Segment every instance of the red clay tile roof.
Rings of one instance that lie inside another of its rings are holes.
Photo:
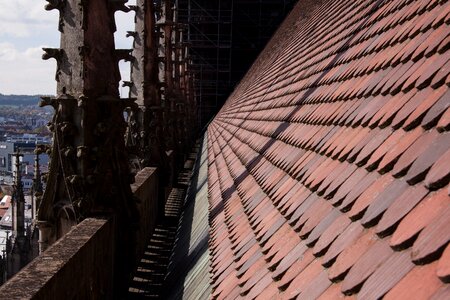
[[[433,0],[329,0],[310,8],[311,1],[300,1],[246,76],[208,127],[208,177],[210,212],[210,231],[211,277],[214,299],[254,298],[263,299],[332,299],[352,295],[362,299],[450,299],[450,199],[449,195],[450,163],[450,69],[450,2]],[[313,10],[309,18],[302,17],[306,9]]]

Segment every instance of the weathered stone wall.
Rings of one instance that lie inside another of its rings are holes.
[[[146,167],[135,176],[135,182],[131,186],[132,191],[134,196],[140,200],[137,204],[140,217],[138,230],[136,234],[136,238],[137,242],[136,247],[136,256],[137,258],[141,257],[147,244],[149,238],[155,228],[158,211],[160,204],[158,200],[158,170],[155,168]]]
[[[117,230],[113,217],[106,219],[86,219],[75,227],[66,235],[59,240],[6,283],[0,289],[0,299],[43,299],[47,300],[74,299],[114,299],[114,293],[115,247],[116,243],[115,238]],[[134,196],[139,198],[138,209],[140,214],[139,227],[136,233],[136,257],[140,257],[148,239],[155,227],[158,209],[158,173],[156,168],[146,168],[137,174],[135,183],[131,185]]]
[[[41,255],[33,261],[0,288],[1,299],[43,299],[47,300],[72,299],[113,299],[114,241],[114,221],[110,219],[86,219],[78,225]]]

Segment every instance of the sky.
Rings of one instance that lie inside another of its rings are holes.
[[[56,83],[55,78],[56,64],[55,60],[42,60],[42,47],[58,48],[60,35],[58,29],[58,18],[59,14],[57,10],[47,11],[43,8],[48,2],[44,0],[0,0],[0,94],[41,95],[54,95],[56,91]],[[120,11],[115,14],[118,31],[115,34],[116,48],[132,48],[132,39],[125,37],[126,31],[134,30],[133,20],[134,16],[133,12],[125,13]],[[123,80],[129,80],[129,64],[122,61],[120,67]],[[124,98],[126,93],[125,88],[120,92]],[[135,4],[135,0],[130,0],[127,4]]]

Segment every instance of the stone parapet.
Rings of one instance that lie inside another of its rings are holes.
[[[159,185],[158,171],[156,168],[146,167],[137,174],[135,178],[135,182],[131,185],[133,195],[139,199],[137,206],[140,218],[139,221],[139,227],[136,234],[136,257],[139,258],[143,254],[149,238],[154,230],[158,214],[158,210],[163,203],[160,203],[158,195]]]
[[[115,253],[117,245],[116,240],[118,229],[114,217],[106,218],[88,218],[72,228],[68,233],[51,246],[42,254],[24,268],[0,288],[0,299],[43,299],[47,300],[74,299],[115,299],[115,276],[126,277],[115,272],[117,263],[116,259],[120,259],[120,253]],[[140,215],[136,237],[136,257],[140,257],[144,251],[146,243],[153,231],[156,223],[158,208],[158,173],[156,168],[145,168],[136,175],[136,179],[131,188],[134,196],[139,199],[137,207]]]
[[[113,299],[114,251],[115,236],[113,219],[85,219],[85,220],[76,226],[40,256],[38,257],[2,286],[0,290],[0,298],[5,299],[43,299],[47,300],[58,299]]]

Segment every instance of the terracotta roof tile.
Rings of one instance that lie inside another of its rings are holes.
[[[450,108],[447,108],[436,126],[438,131],[442,132],[445,131],[449,131],[450,129]]]
[[[426,188],[420,185],[408,189],[394,200],[394,202],[390,205],[380,221],[377,226],[376,229],[377,234],[382,237],[392,233],[394,229],[402,219],[404,217],[427,195],[428,191]]]
[[[305,243],[300,242],[282,259],[273,272],[273,277],[275,280],[279,280],[285,274],[288,269],[290,269],[293,264],[298,261],[303,260],[303,256],[305,252],[308,248]],[[312,260],[312,255],[311,258]]]
[[[418,156],[425,152],[431,144],[435,143],[439,144],[440,134],[435,130],[431,130],[428,132],[426,132],[409,147],[406,151],[402,153],[399,159],[396,163],[392,172],[393,176],[398,177],[405,175],[410,167],[414,162]]]
[[[269,271],[262,266],[257,268],[255,267],[251,267],[253,268],[249,270],[250,274],[250,275],[243,277],[246,281],[240,280],[240,284],[242,288],[241,291],[241,295],[244,296],[248,294],[251,290],[255,288],[261,291],[263,290],[271,283],[272,279],[271,279]],[[253,266],[257,266],[256,264]]]
[[[317,194],[321,195],[328,200],[333,198],[334,196],[348,180],[358,169],[355,165],[350,164],[346,162],[344,162],[339,165],[339,167],[334,170],[332,174],[325,178],[321,185],[318,187]]]
[[[392,249],[383,240],[379,240],[369,247],[365,253],[357,260],[351,268],[349,272],[345,277],[343,282],[342,289],[343,293],[348,294],[352,294],[359,291],[359,290],[366,280],[385,262],[390,260],[390,258],[394,253]]]
[[[316,276],[314,280],[304,287],[297,299],[306,299],[304,300],[313,299],[317,299],[323,292],[329,288],[332,283],[328,278],[328,273],[324,270],[317,276]]]
[[[267,278],[265,279],[270,283],[267,285],[265,285],[265,281],[262,281],[250,291],[246,298],[251,299],[263,300],[268,299],[276,299],[279,293],[279,291],[276,285]]]
[[[450,230],[448,230],[450,227],[450,206],[449,206],[443,210],[436,219],[432,220],[423,230],[419,235],[413,246],[412,258],[415,263],[420,264],[435,260],[437,258],[439,258],[442,251],[445,247],[450,241]]]
[[[407,133],[401,137],[397,144],[388,151],[379,164],[378,169],[379,173],[385,173],[391,170],[396,162],[397,162],[400,156],[423,134],[423,129],[419,127]]]
[[[304,238],[308,237],[310,233],[319,223],[323,219],[334,209],[331,204],[322,198],[318,198],[315,202],[299,219],[294,225],[294,229],[299,232],[300,237]]]
[[[358,231],[356,231],[357,235],[361,235],[357,239],[350,242],[345,249],[337,258],[334,264],[330,267],[329,272],[329,278],[333,281],[340,280],[346,275],[348,271],[363,254],[376,242],[376,240],[373,235],[372,231],[365,232],[362,236]],[[352,238],[355,239],[355,237]]]
[[[396,145],[399,141],[405,134],[406,133],[402,130],[396,130],[391,133],[388,138],[384,140],[384,141],[374,152],[371,156],[367,163],[366,170],[371,171],[377,168],[379,163],[386,153]]]
[[[421,124],[425,129],[429,129],[434,126],[435,126],[439,119],[448,107],[450,104],[448,92],[448,90],[438,101],[434,102],[428,111],[424,116]],[[450,66],[450,63],[447,68],[447,70]]]
[[[353,298],[357,298],[353,295],[348,297],[342,294],[341,289],[341,284],[340,283],[336,284],[333,284],[324,292],[316,298],[319,300],[341,299],[345,299],[344,298],[348,299]]]
[[[444,285],[433,294],[430,298],[430,300],[433,300],[446,299],[450,297],[450,286],[448,285]]]
[[[315,226],[312,230],[307,236],[305,241],[307,245],[311,247],[315,245],[318,240],[324,232],[338,217],[342,216],[342,213],[338,209],[332,208],[319,222],[316,226],[309,224],[312,223],[311,219],[303,226],[302,231],[299,232],[299,235],[302,236],[302,232],[309,230],[308,226]],[[317,255],[320,253],[315,251],[314,254]],[[322,251],[324,250],[326,249],[322,249]]]
[[[339,214],[333,221],[331,224],[326,224],[328,225],[325,231],[321,235],[319,239],[315,245],[313,249],[314,255],[319,256],[323,255],[326,250],[328,249],[331,244],[351,223],[350,219],[344,214]]]
[[[442,287],[442,283],[435,275],[436,267],[436,263],[432,263],[424,266],[419,266],[415,268],[401,280],[385,295],[384,299],[388,300],[403,299],[430,299],[433,294],[440,288]]]
[[[411,242],[411,239],[414,239],[421,230],[440,215],[444,209],[446,209],[450,204],[450,199],[446,190],[447,189],[441,189],[425,199],[410,212],[400,223],[398,227],[395,231],[390,241],[390,245],[395,248],[403,247]]]
[[[399,180],[389,185],[386,189],[379,194],[368,207],[368,208],[361,220],[361,224],[366,227],[368,227],[376,225],[378,221],[386,210],[390,207],[393,202],[403,196],[404,192],[408,192],[409,187],[405,181]]]
[[[438,101],[445,102],[446,98],[448,102],[449,95],[446,86],[441,86],[435,93],[432,97],[424,97],[425,101],[421,102],[417,107],[406,120],[403,127],[405,130],[409,130],[419,125],[422,119],[431,107],[435,105]],[[428,125],[426,127],[430,128],[432,126]]]
[[[334,240],[324,256],[322,260],[322,264],[326,267],[330,267],[335,261],[339,254],[352,245],[356,240],[360,238],[363,233],[364,229],[358,222],[352,223]],[[357,250],[352,250],[355,251]]]
[[[389,102],[389,106],[386,107],[386,111],[383,110],[379,110],[384,113],[383,117],[380,119],[379,124],[378,126],[382,128],[389,126],[391,124],[397,113],[410,99],[414,97],[417,92],[416,90],[413,90],[407,93],[397,93],[391,98]]]
[[[424,99],[428,99],[429,103],[433,103],[439,99],[445,92],[445,88],[434,90],[425,89],[418,92],[411,98],[409,100],[399,111],[396,115],[392,122],[392,127],[397,128],[403,126],[408,117],[413,114],[413,117],[417,117],[412,113],[416,110],[419,109],[421,104],[422,104]],[[412,122],[405,124],[405,129],[410,129],[414,126],[414,122],[410,121]]]
[[[347,209],[351,204],[351,208],[349,212],[349,215],[353,220],[360,219],[369,205],[387,188],[392,187],[395,189],[397,182],[390,174],[385,174],[379,178],[371,185],[356,199],[355,203],[347,204],[345,201],[341,207],[345,212]],[[348,206],[344,206],[345,203]]]
[[[367,280],[363,285],[358,295],[362,299],[379,299],[399,282],[414,266],[410,259],[410,255],[409,251],[402,251],[400,252],[396,252],[384,261]]]
[[[377,182],[382,183],[382,180],[380,179],[380,175],[374,172],[370,173],[363,171],[364,177],[362,177],[360,181],[356,184],[354,186],[344,199],[340,207],[342,211],[348,211],[352,206],[355,201],[360,195]],[[383,181],[390,180],[388,176],[383,177]],[[370,193],[366,196],[370,197]]]
[[[427,188],[431,189],[435,189],[443,187],[449,183],[450,177],[450,168],[448,163],[450,160],[450,150],[447,150],[433,165],[427,175],[425,179],[425,184]]]
[[[283,296],[284,299],[292,299],[304,291],[308,286],[314,282],[319,286],[320,286],[324,280],[327,283],[331,282],[327,278],[323,278],[326,274],[323,268],[318,260],[313,260],[311,264],[310,264],[289,283],[287,288]],[[322,278],[322,280],[318,279]]]
[[[334,193],[329,194],[325,194],[324,198],[328,199],[331,198],[330,201],[333,205],[337,206],[341,204],[342,200],[350,193],[354,190],[356,183],[358,183],[364,178],[370,174],[362,168],[357,168],[354,172],[349,175],[349,177],[344,179],[344,181]],[[372,174],[378,175],[375,173],[369,173]]]
[[[439,140],[431,144],[417,159],[412,165],[407,174],[405,180],[411,185],[423,180],[431,167],[436,162],[450,149],[450,134],[443,133],[439,135]]]
[[[337,299],[353,296],[363,299],[423,297],[441,299],[450,297],[448,263],[450,235],[449,210],[450,150],[449,47],[450,2],[397,0],[387,1],[326,1],[314,3],[314,14],[302,20],[306,2],[302,0],[208,127],[208,165],[211,274],[213,298],[284,299]]]
[[[450,244],[449,244],[444,251],[443,255],[441,257],[437,266],[437,271],[436,271],[438,276],[442,281],[446,283],[450,283]]]
[[[313,253],[311,249],[310,249],[305,252],[303,256],[299,257],[284,274],[282,274],[278,283],[279,287],[282,289],[286,289],[289,284],[291,283],[294,278],[309,266],[310,263],[314,261],[314,257]]]

